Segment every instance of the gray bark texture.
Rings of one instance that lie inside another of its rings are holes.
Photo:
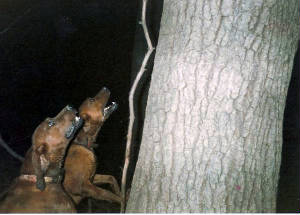
[[[141,146],[126,212],[176,213],[181,212],[275,212],[277,188],[281,158],[283,111],[299,34],[299,0],[195,0],[177,1],[165,0],[157,49],[149,94]]]

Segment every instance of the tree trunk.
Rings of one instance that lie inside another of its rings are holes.
[[[126,212],[140,212],[163,213],[188,212],[275,212],[277,187],[281,157],[283,111],[299,34],[299,2],[295,0],[288,1],[280,0],[199,1],[195,0],[181,1],[165,0],[152,80],[149,93],[142,142]]]

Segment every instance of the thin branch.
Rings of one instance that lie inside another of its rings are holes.
[[[145,56],[140,69],[131,88],[129,95],[129,110],[130,114],[129,121],[127,139],[126,146],[125,159],[123,171],[122,176],[121,193],[123,201],[122,200],[121,207],[121,213],[125,213],[126,201],[126,189],[127,173],[129,164],[130,156],[130,151],[132,140],[133,125],[134,123],[135,118],[133,100],[135,92],[140,80],[146,69],[145,69],[148,61],[154,49],[150,38],[149,35],[146,22],[146,10],[147,0],[143,0],[142,11],[141,24],[143,28],[144,34],[147,42],[148,50]]]
[[[8,146],[8,145],[2,138],[1,133],[0,136],[0,146],[1,146],[5,149],[6,149],[7,152],[12,156],[22,162],[24,161],[24,158],[18,154]]]

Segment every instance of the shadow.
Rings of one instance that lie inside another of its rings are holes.
[[[300,180],[299,174],[300,166],[300,161],[299,157],[300,153],[299,146],[299,132],[300,134],[299,125],[299,43],[298,45],[298,49],[294,59],[294,63],[293,70],[289,87],[286,101],[286,105],[284,113],[283,132],[282,159],[278,189],[277,200],[277,213],[299,213],[300,209],[300,188],[299,184]]]

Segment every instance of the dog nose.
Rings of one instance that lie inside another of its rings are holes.
[[[100,92],[100,93],[109,94],[110,94],[110,90],[106,87],[103,87]]]
[[[67,105],[66,108],[69,112],[70,111],[74,109],[71,105]]]
[[[106,87],[103,87],[102,90],[107,92],[108,91],[110,90]]]

